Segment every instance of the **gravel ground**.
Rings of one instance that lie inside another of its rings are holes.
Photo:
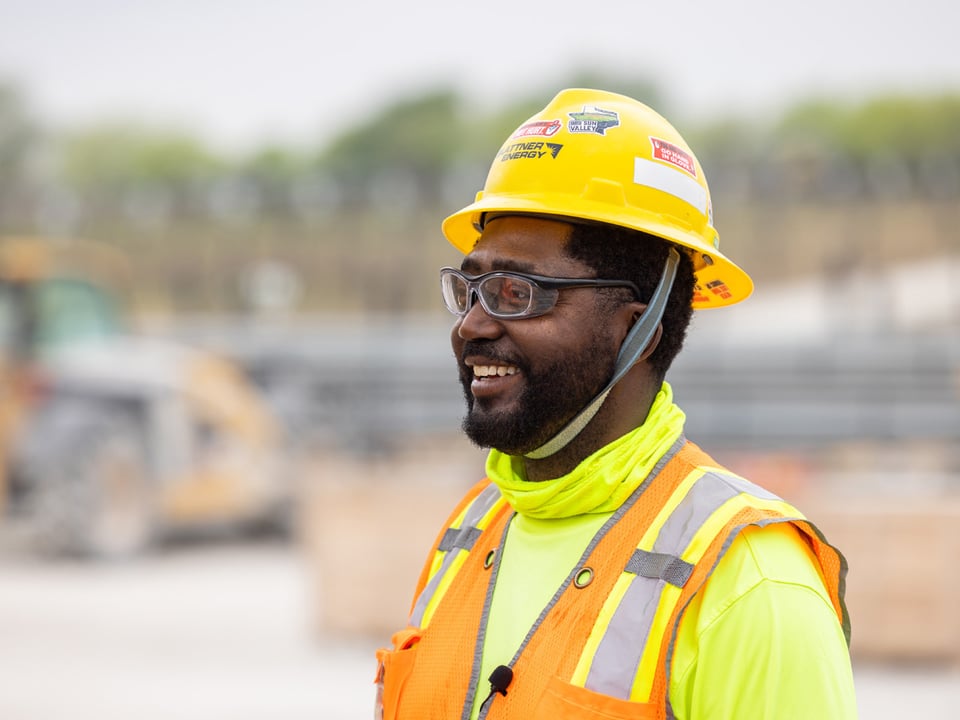
[[[265,718],[289,720],[352,720],[371,717],[374,642],[317,637],[311,626],[313,597],[301,557],[289,547],[270,543],[209,543],[198,546],[170,548],[134,562],[109,565],[37,562],[18,552],[0,554],[0,718],[7,720],[130,720],[259,720]],[[951,718],[960,716],[960,669],[855,666],[860,717],[878,719],[908,717]]]

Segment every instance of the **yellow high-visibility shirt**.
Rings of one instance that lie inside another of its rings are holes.
[[[677,720],[731,720],[808,718],[843,720],[856,717],[855,693],[849,655],[844,636],[812,552],[797,530],[788,524],[774,524],[764,528],[748,527],[737,536],[702,590],[694,598],[680,622],[670,677],[669,697]],[[608,515],[592,514],[556,519],[536,519],[516,514],[509,529],[490,611],[480,677],[486,679],[495,666],[509,663],[528,631]],[[484,692],[478,692],[472,718],[476,718]]]

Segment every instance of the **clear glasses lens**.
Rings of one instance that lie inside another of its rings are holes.
[[[442,292],[445,304],[450,311],[457,315],[464,315],[469,308],[471,292],[476,292],[485,310],[492,315],[498,317],[520,317],[528,315],[535,308],[540,310],[540,303],[534,303],[539,294],[545,296],[541,299],[551,304],[556,293],[540,289],[528,280],[518,276],[503,274],[489,276],[477,281],[469,281],[454,272],[443,272],[442,277]]]
[[[468,302],[469,289],[465,280],[451,272],[444,272],[441,276],[441,280],[442,294],[445,305],[450,312],[459,315],[466,313]]]
[[[505,276],[492,276],[480,282],[478,289],[486,307],[492,312],[505,316],[516,316],[525,314],[530,307],[531,299],[534,292],[534,287],[530,282],[517,277]]]

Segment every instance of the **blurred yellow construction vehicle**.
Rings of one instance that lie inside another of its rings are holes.
[[[205,351],[125,331],[122,313],[108,288],[126,266],[123,256],[105,246],[86,242],[25,238],[0,238],[0,502],[7,523],[22,528],[46,550],[95,558],[133,555],[172,530],[220,527],[282,526],[291,517],[292,485],[284,470],[282,430],[258,391],[232,361]]]

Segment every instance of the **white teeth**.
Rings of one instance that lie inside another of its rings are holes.
[[[504,376],[513,375],[518,372],[518,368],[511,366],[478,366],[473,367],[474,376],[477,377]]]

